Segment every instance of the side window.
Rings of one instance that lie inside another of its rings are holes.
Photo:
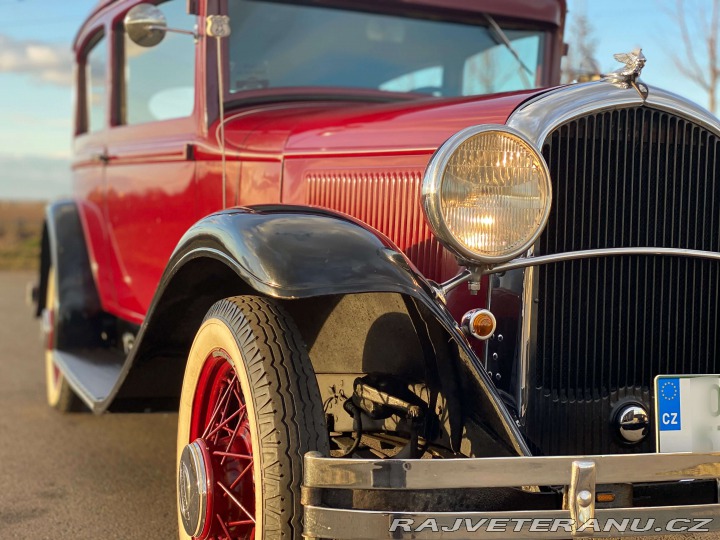
[[[161,43],[151,48],[146,48],[133,43],[120,26],[119,31],[123,43],[124,59],[121,76],[123,83],[120,117],[124,124],[132,125],[155,121],[187,117],[192,113],[194,104],[194,82],[195,44],[191,36],[168,32]],[[168,28],[192,29],[195,22],[194,16],[187,14],[187,0],[169,0],[158,5],[167,19]]]
[[[107,61],[108,57],[107,42],[103,33],[99,32],[91,41],[85,54],[80,84],[82,89],[80,94],[82,102],[81,107],[83,114],[80,124],[80,132],[95,132],[106,128],[107,122]]]

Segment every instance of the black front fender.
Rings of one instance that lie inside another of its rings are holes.
[[[126,359],[113,390],[95,409],[101,411],[137,395],[151,395],[153,389],[147,389],[148,382],[162,377],[167,391],[178,394],[184,370],[183,362],[196,332],[209,308],[219,299],[244,294],[260,294],[282,300],[297,300],[323,296],[378,292],[390,292],[423,299],[430,304],[435,304],[432,287],[412,266],[405,256],[384,236],[347,216],[308,207],[264,206],[225,210],[202,219],[187,231],[178,244],[165,269],[132,351]]]
[[[529,453],[510,415],[481,364],[460,332],[455,320],[439,299],[432,284],[422,277],[399,249],[381,233],[348,216],[316,208],[285,206],[264,206],[227,210],[208,216],[189,229],[180,241],[167,266],[133,350],[127,359],[114,392],[100,408],[105,409],[115,397],[123,398],[160,376],[179,391],[186,356],[198,327],[211,305],[222,298],[243,294],[262,294],[285,301],[363,293],[395,293],[414,299],[422,318],[414,322],[419,329],[435,320],[447,333],[442,339],[452,338],[460,349],[458,356],[470,388],[468,399],[479,401],[480,409],[496,423],[497,429],[519,455]]]
[[[221,260],[234,269],[238,276],[257,292],[281,299],[295,299],[332,294],[342,294],[366,292],[396,292],[415,296],[428,293],[431,289],[396,246],[379,233],[348,217],[318,209],[287,206],[267,206],[248,209],[234,209],[212,215],[195,224],[182,238],[170,262],[164,281],[189,260],[199,257],[208,257]]]

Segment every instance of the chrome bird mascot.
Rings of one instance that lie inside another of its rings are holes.
[[[647,98],[648,94],[648,87],[643,83],[639,81],[639,77],[646,62],[646,58],[642,52],[642,49],[638,48],[629,53],[620,53],[613,55],[616,60],[626,65],[606,75],[603,79],[618,87],[626,89],[632,87],[639,93],[643,100]]]

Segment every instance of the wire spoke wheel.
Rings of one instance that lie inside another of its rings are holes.
[[[202,516],[202,522],[196,522],[194,535],[200,538],[254,538],[255,529],[255,487],[253,477],[253,450],[245,401],[239,380],[227,353],[222,350],[213,351],[205,361],[193,403],[193,424],[191,425],[190,437],[199,450],[206,478],[207,498],[212,504],[205,504],[205,516]],[[190,496],[181,496],[181,510],[184,501],[190,500]],[[186,513],[188,506],[187,502],[184,503]]]
[[[328,441],[316,379],[297,327],[281,307],[268,300],[255,297],[236,297],[220,301],[211,308],[196,336],[189,355],[181,399],[178,430],[178,515],[181,538],[197,538],[205,540],[229,540],[279,537],[298,538],[302,535],[300,493],[303,454],[314,449],[328,453]]]

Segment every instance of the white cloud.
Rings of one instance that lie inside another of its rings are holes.
[[[67,45],[56,45],[35,41],[18,40],[5,35],[0,34],[0,72],[26,74],[41,81],[62,86],[72,85],[73,61],[73,54]]]

